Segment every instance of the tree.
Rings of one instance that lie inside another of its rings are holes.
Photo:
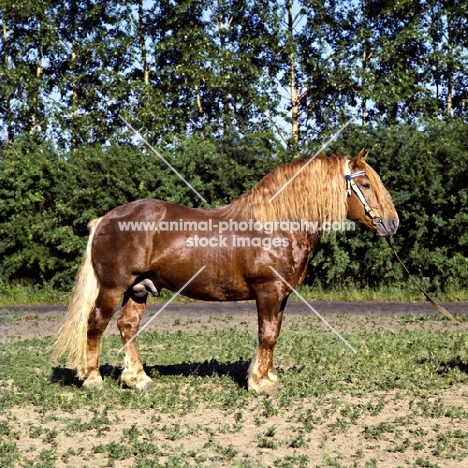
[[[48,91],[44,74],[44,61],[53,44],[51,34],[47,27],[48,18],[46,12],[50,6],[50,2],[24,2],[20,3],[2,2],[0,6],[2,25],[2,40],[0,52],[0,89],[1,103],[0,114],[6,129],[6,141],[12,145],[15,136],[24,133],[32,134],[39,129],[45,130],[47,126],[46,117],[46,107],[43,100],[43,95]]]
[[[468,55],[466,51],[468,44],[468,6],[465,2],[457,0],[432,0],[427,2],[424,18],[424,24],[429,40],[429,48],[427,58],[426,86],[435,87],[435,98],[440,116],[446,118],[454,116],[466,117],[468,92],[467,91],[466,70],[468,63]]]

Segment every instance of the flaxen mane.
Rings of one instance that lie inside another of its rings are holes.
[[[346,196],[345,171],[346,157],[331,156],[327,157],[320,156],[310,161],[309,158],[280,165],[267,175],[245,195],[223,208],[227,218],[234,219],[251,219],[263,222],[270,221],[297,221],[304,220],[322,222],[342,221],[346,216]],[[299,174],[273,200],[269,201],[279,190],[293,178],[295,174]]]

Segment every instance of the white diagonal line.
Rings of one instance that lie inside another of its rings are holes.
[[[207,267],[203,266],[168,300],[158,311],[155,315],[153,315],[149,321],[121,348],[119,349],[118,354],[122,352],[152,321],[155,318],[175,299],[186,287],[188,285]]]
[[[138,131],[119,113],[119,118],[126,124],[128,128],[134,132],[146,145],[149,148],[177,175],[195,194],[197,194],[200,199],[207,203],[206,199],[177,171],[150,143],[141,135],[139,131]]]
[[[342,336],[333,326],[329,324],[327,320],[316,311],[303,297],[300,293],[287,282],[287,280],[282,277],[273,267],[269,266],[272,271],[300,298],[333,332],[355,353],[357,352],[346,339],[342,337]]]
[[[268,201],[269,203],[278,196],[297,176],[317,157],[323,150],[327,148],[329,144],[337,138],[344,130],[355,118],[355,116],[353,116],[324,144],[304,165],[276,192]]]

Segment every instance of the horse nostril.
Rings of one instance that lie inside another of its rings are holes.
[[[391,220],[390,224],[392,228],[396,231],[398,227],[399,224],[399,220],[395,218]]]

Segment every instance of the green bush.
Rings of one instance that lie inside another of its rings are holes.
[[[146,197],[162,199],[191,206],[208,207],[154,153],[129,146],[82,146],[70,151],[59,151],[50,144],[26,137],[0,150],[0,280],[28,282],[39,287],[70,288],[86,242],[88,221],[104,214],[116,206]],[[468,157],[467,124],[457,121],[446,123],[437,121],[431,123],[405,124],[363,132],[350,130],[332,149],[337,153],[354,155],[363,147],[370,151],[369,162],[379,173],[392,195],[400,217],[400,229],[393,240],[401,256],[412,272],[432,291],[460,290],[468,285]],[[220,142],[195,136],[175,142],[164,156],[213,206],[220,206],[243,194],[274,167],[290,157],[270,134],[239,135],[234,133],[227,136]],[[345,286],[370,287],[407,284],[407,280],[387,244],[359,226],[356,231],[327,236],[313,253],[306,283],[324,288]]]
[[[48,144],[26,137],[0,151],[0,278],[59,288],[68,288],[72,283],[86,243],[88,222],[106,213],[115,207],[141,198],[157,198],[193,206],[207,207],[155,153],[132,147],[118,146],[82,146],[67,152],[57,150]],[[197,137],[175,143],[170,154],[164,154],[165,159],[180,173],[190,181],[191,185],[215,206],[224,204],[247,190],[284,158],[280,146],[275,147],[269,139],[253,136],[241,137],[234,135],[224,140],[224,145]]]
[[[336,153],[357,154],[364,146],[369,152],[369,162],[381,176],[383,182],[391,193],[400,218],[400,227],[393,240],[401,257],[414,275],[433,291],[466,288],[468,281],[468,143],[466,137],[468,126],[459,120],[449,123],[437,121],[423,124],[400,125],[378,129],[371,129],[366,133],[352,131],[337,145]],[[379,240],[371,233],[359,228],[356,232],[351,232],[322,240],[321,249],[317,250],[312,257],[308,283],[318,282],[326,286],[351,283],[363,286],[373,286],[385,284],[402,284],[408,281],[400,266],[394,261],[392,251],[383,240]]]

